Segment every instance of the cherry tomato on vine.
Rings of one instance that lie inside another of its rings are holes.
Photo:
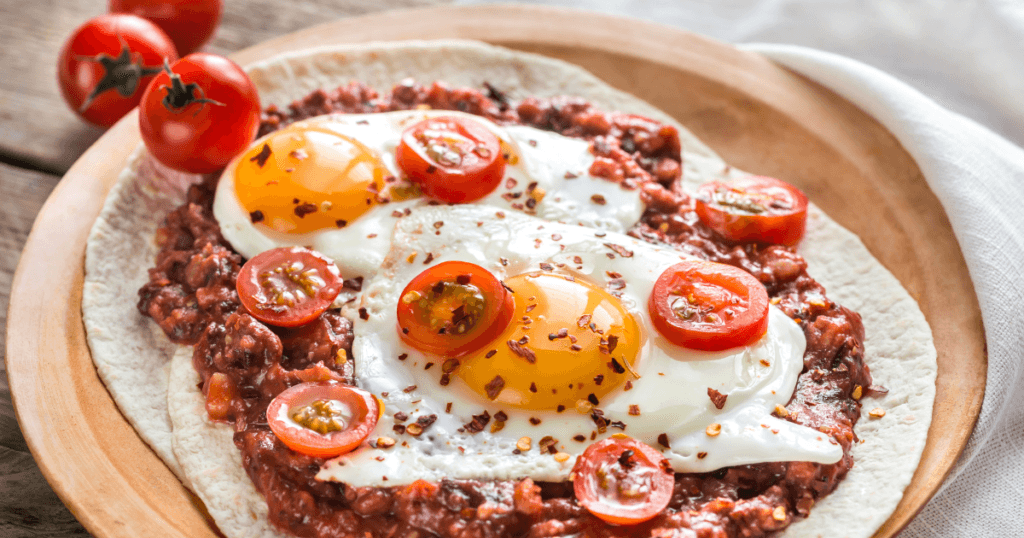
[[[344,284],[338,269],[333,262],[317,252],[300,247],[282,247],[263,252],[247,261],[239,272],[236,287],[242,305],[252,316],[267,324],[283,327],[295,327],[313,320],[327,309],[340,292]]]
[[[348,452],[359,446],[375,427],[380,415],[381,409],[375,397],[370,393],[358,388],[331,382],[307,382],[292,387],[280,393],[269,405],[266,416],[271,430],[287,446],[294,451],[311,456],[326,458],[337,456]]]
[[[152,81],[142,98],[139,117],[141,134],[148,150],[154,157],[168,167],[191,173],[210,173],[221,169],[235,156],[245,150],[255,137],[260,122],[260,104],[256,87],[238,65],[224,57],[206,53],[194,53],[169,66]]]
[[[656,281],[649,300],[649,311],[654,325],[662,335],[676,345],[706,351],[717,351],[750,344],[759,339],[767,331],[769,303],[766,289],[755,277],[743,270],[732,266],[704,261],[692,260],[678,263],[665,270]]]
[[[450,203],[459,203],[475,201],[490,193],[500,182],[504,175],[505,163],[497,136],[478,122],[466,118],[454,116],[437,116],[413,125],[404,131],[396,155],[397,164],[413,182],[418,183],[425,195]]]
[[[151,21],[163,30],[175,44],[179,54],[184,55],[192,53],[208,41],[219,23],[223,8],[223,0],[110,0],[108,10],[112,13],[127,13],[142,17]]]
[[[58,59],[58,79],[62,94],[69,107],[85,120],[104,127],[111,126],[139,103],[148,84],[161,71],[165,60],[176,61],[177,53],[172,42],[162,30],[151,22],[133,15],[115,14],[96,17],[79,27],[63,46]]]
[[[775,178],[760,176],[754,176],[728,183],[713,182],[700,186],[696,198],[696,212],[704,223],[726,239],[737,242],[755,242],[788,245],[794,245],[799,242],[805,231],[808,201],[805,195],[795,187]]]
[[[421,351],[449,357],[458,357],[476,350],[501,334],[511,321],[516,306],[512,295],[496,277],[484,268],[471,263],[452,261],[432,266],[415,277],[403,290],[397,308],[399,334],[410,345]]]
[[[671,498],[674,485],[674,473],[666,458],[649,445],[618,433],[607,439],[591,444],[578,459],[573,469],[573,482],[574,492],[580,504],[595,516],[607,522],[618,525],[633,525],[652,519],[665,509]]]

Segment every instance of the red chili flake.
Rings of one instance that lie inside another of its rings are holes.
[[[424,370],[428,370],[432,367],[433,367],[435,363],[433,362],[429,362],[425,365]]]
[[[712,402],[717,409],[722,410],[726,402],[728,395],[722,393],[714,389],[709,387],[707,393]]]
[[[591,403],[596,406],[599,405],[599,401],[595,394],[591,393],[587,396],[587,400]]]
[[[431,426],[438,418],[436,414],[432,414],[430,415],[422,415],[416,419],[416,423],[424,429],[424,430]]]
[[[335,221],[335,223],[337,228],[343,228],[347,225],[347,221],[343,219],[339,219]]]
[[[594,381],[596,385],[600,386],[602,383],[604,379],[604,375],[603,374],[599,374],[594,377]]]
[[[566,408],[565,406],[560,404],[560,405],[557,406],[556,411],[558,413],[562,413]]]
[[[507,414],[503,411],[498,411],[493,417],[496,422],[504,422],[508,420],[508,418]]]
[[[527,193],[532,193],[537,187],[538,186],[538,182],[534,181],[529,183],[526,190]]]
[[[613,421],[609,423],[609,426],[612,427],[616,428],[620,430],[624,430],[626,429],[626,425],[624,422],[620,421]]]
[[[524,209],[524,205],[520,203],[514,203],[510,206],[514,209],[518,210],[522,210]]]
[[[538,442],[539,449],[542,453],[546,451],[551,454],[554,454],[558,452],[557,447],[558,440],[550,436],[545,436]]]
[[[577,344],[572,344],[569,348],[573,351],[577,351],[577,352],[582,350],[582,347]]]
[[[485,390],[489,399],[493,401],[496,399],[505,386],[505,381],[500,375],[496,375],[492,380],[485,385]]]
[[[582,264],[583,262],[582,258],[578,255],[573,257],[573,262],[578,265]]]
[[[538,425],[541,423],[541,419],[540,419],[536,417],[530,417],[529,422],[533,425]]]
[[[532,318],[531,318],[527,316],[523,316],[521,320],[524,325],[530,325],[532,322]]]
[[[593,409],[590,415],[590,417],[597,427],[598,429],[598,433],[604,433],[610,421],[603,416],[603,411],[599,409]]]
[[[448,386],[450,383],[450,374],[446,373],[442,373],[442,374],[439,380],[439,384],[442,386]]]
[[[588,314],[584,314],[578,319],[577,323],[578,327],[583,328],[587,327],[591,320],[592,316]]]
[[[444,222],[442,221],[437,221],[433,223],[433,227],[436,229],[440,229],[442,226],[443,228]]]
[[[499,260],[502,266],[507,266],[509,262],[508,258],[500,257]]]
[[[496,217],[500,219],[506,218],[505,217],[505,213],[501,211],[497,211],[496,213]]]
[[[317,210],[317,206],[313,204],[309,203],[304,203],[299,205],[294,208],[294,214],[300,218],[304,218],[307,214],[315,213]]]
[[[536,304],[531,304],[526,307],[525,312],[528,313],[535,309],[538,305]]]
[[[573,437],[573,441],[580,442],[585,442],[586,438],[583,434],[578,434]]]
[[[408,358],[408,354],[407,353],[403,353],[398,356],[398,360],[403,361],[407,359]]]
[[[600,231],[594,233],[595,237],[602,238],[606,236],[607,235],[606,232]]]
[[[604,246],[612,250],[616,253],[625,258],[631,258],[634,254],[633,252],[619,245],[614,244],[610,243],[605,243]]]
[[[629,415],[634,416],[640,416],[640,409],[638,405],[633,404],[629,406],[629,412],[628,410]]]
[[[367,235],[367,238],[370,239],[374,238],[378,236],[378,234],[374,233],[372,233]]]
[[[426,170],[427,173],[432,174],[436,172],[437,171],[437,167],[433,165],[428,165],[427,169]]]
[[[399,424],[397,424],[393,426],[393,431],[394,431],[399,434],[404,434],[406,430],[406,426]]]
[[[264,214],[259,210],[255,210],[257,211],[250,212],[250,218],[252,223],[257,223],[262,222],[265,218]]]
[[[624,391],[628,391],[632,389],[633,388],[633,384],[631,380],[627,380],[624,386]]]
[[[264,144],[259,154],[249,159],[250,162],[255,162],[259,168],[264,167],[266,163],[272,154],[272,150],[266,142]]]
[[[595,194],[591,196],[591,201],[596,204],[599,205],[605,205],[607,202],[604,196],[600,194]]]
[[[425,266],[433,261],[434,257],[432,253],[428,253],[423,263]]]
[[[472,420],[463,426],[464,430],[472,433],[477,433],[483,430],[490,421],[491,417],[488,411],[484,410],[481,414],[472,416]]]
[[[494,356],[497,352],[496,350],[492,349],[485,354],[485,358],[490,358]]]
[[[531,382],[529,389],[531,393],[535,393],[537,392],[537,388],[535,383],[533,382]]]
[[[554,267],[552,264],[545,262],[541,262],[539,265],[540,269],[546,271],[550,271],[554,269]]]
[[[670,446],[669,439],[666,433],[660,433],[657,438],[657,442],[662,446],[666,448],[671,448]]]
[[[536,147],[537,146],[537,142],[538,141],[530,139],[532,140],[528,140],[528,144],[532,147]]]
[[[501,198],[505,200],[506,201],[511,202],[512,199],[517,198],[520,194],[521,193],[516,193],[506,192],[501,195]]]
[[[506,189],[510,189],[514,188],[517,184],[518,183],[516,179],[512,178],[508,178],[505,183]]]
[[[413,391],[417,389],[417,385],[411,385],[402,390],[406,393],[410,393]]]
[[[510,339],[507,343],[512,352],[521,357],[531,364],[536,363],[536,356],[534,352],[523,346],[522,339],[518,342]]]
[[[467,274],[456,275],[456,280],[457,284],[465,286],[471,282],[471,277]]]
[[[363,281],[363,277],[356,277],[355,279],[351,279],[343,280],[343,287],[355,291],[361,291]]]
[[[578,343],[577,342],[577,338],[573,335],[569,335],[570,342],[574,344]]]
[[[707,455],[709,453],[705,452],[698,452],[697,456],[699,460],[700,459],[704,459]]]
[[[404,422],[409,419],[408,414],[407,414],[403,412],[399,411],[394,414],[394,419],[398,422]]]
[[[608,365],[616,374],[621,374],[625,373],[625,368],[614,358],[612,358]]]
[[[451,373],[455,371],[461,364],[459,360],[454,358],[451,358],[444,361],[442,365],[442,371],[445,373]]]
[[[607,287],[612,290],[621,290],[626,287],[626,283],[624,279],[620,278],[612,279],[608,282]]]
[[[525,205],[527,209],[531,209],[531,210],[535,209],[537,203],[536,199],[532,198],[526,200]]]
[[[450,413],[453,405],[453,402],[447,402],[446,404],[445,411],[446,413]]]

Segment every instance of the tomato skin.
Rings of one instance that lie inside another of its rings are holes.
[[[665,270],[655,283],[648,305],[653,324],[662,335],[676,345],[706,351],[717,351],[750,344],[762,337],[767,330],[769,305],[767,291],[756,278],[739,268],[707,261],[691,260],[676,264]],[[694,313],[691,319],[685,319],[673,309],[673,302],[684,301],[691,296],[695,299],[694,309],[711,309],[703,313]],[[718,316],[716,320],[707,319],[709,313]],[[730,302],[725,297],[737,299],[737,303]],[[726,309],[734,312],[730,317]]]
[[[282,327],[293,327],[302,325],[316,318],[326,310],[341,291],[344,282],[335,263],[317,252],[300,247],[282,247],[263,252],[247,261],[239,272],[236,285],[240,301],[245,309],[254,317],[265,323]],[[302,264],[301,271],[294,272],[284,278],[287,287],[282,287],[282,277],[275,278],[272,285],[265,285],[260,282],[273,274],[274,269],[290,267],[295,261]],[[281,292],[293,292],[294,304],[283,306],[274,300],[274,295]],[[316,275],[299,274],[310,269],[316,270]],[[314,292],[312,297],[308,296],[308,291]],[[309,286],[305,292],[302,286]]]
[[[654,448],[644,443],[621,434],[617,434],[604,440],[591,444],[578,459],[573,469],[573,486],[578,502],[596,517],[614,525],[632,525],[642,523],[655,517],[666,508],[671,498],[674,486],[674,473],[666,458]],[[607,475],[620,470],[625,473],[627,478],[644,481],[651,492],[639,503],[634,499],[621,499],[607,488],[603,488],[597,475],[602,468]],[[627,461],[628,467],[622,465],[623,457]],[[633,451],[627,458],[626,451]]]
[[[508,291],[500,280],[484,268],[471,263],[451,261],[437,264],[417,275],[404,289],[398,303],[397,310],[399,335],[410,345],[421,351],[447,357],[459,357],[477,350],[501,334],[511,321],[515,306],[513,294]],[[412,292],[427,297],[438,282],[455,282],[463,276],[468,276],[468,283],[478,288],[485,304],[482,314],[464,335],[441,334],[422,323],[422,319],[426,312],[420,309],[419,303],[406,301]]]
[[[184,55],[192,53],[208,41],[219,23],[223,9],[223,0],[109,0],[108,9],[111,13],[128,13],[150,20],[164,31],[173,42],[179,54]]]
[[[260,102],[256,87],[238,65],[224,57],[206,53],[194,53],[173,64],[170,69],[182,84],[178,86],[167,72],[160,73],[150,84],[142,98],[139,117],[141,135],[148,150],[158,161],[171,168],[188,173],[210,173],[221,169],[235,156],[245,150],[254,139],[260,123]],[[172,102],[184,94],[174,88],[185,88],[192,98]]]
[[[449,203],[462,203],[475,201],[491,193],[504,177],[505,162],[497,136],[477,122],[466,118],[451,116],[437,116],[412,125],[403,132],[396,154],[397,164],[421,189],[427,196]],[[460,140],[458,144],[448,146],[460,156],[458,164],[441,162],[424,144],[424,139],[437,140],[437,138],[426,138],[425,131],[443,132],[446,140]]]
[[[803,192],[789,184],[774,178],[763,176],[753,176],[729,183],[713,182],[700,186],[696,198],[695,210],[702,221],[713,230],[728,240],[736,242],[754,242],[787,245],[796,245],[805,233],[808,201]],[[764,205],[764,212],[754,213],[715,202],[716,192],[746,198],[750,196],[772,202],[776,206]]]
[[[269,405],[266,414],[269,426],[276,436],[287,446],[294,451],[311,456],[325,458],[333,457],[352,451],[373,431],[381,414],[382,410],[376,398],[370,393],[358,388],[331,382],[307,382],[289,388],[279,394]],[[344,429],[326,434],[322,434],[282,418],[282,414],[290,415],[294,409],[307,405],[317,399],[334,400],[339,401],[349,409],[351,416]]]
[[[80,26],[65,43],[59,55],[58,66],[58,81],[64,100],[74,112],[87,121],[100,126],[109,127],[139,104],[145,90],[165,60],[173,62],[178,56],[173,43],[161,29],[148,20],[132,15],[100,15]],[[124,44],[129,48],[131,58],[125,57],[136,71],[124,81],[123,91],[131,93],[126,96],[121,94],[122,89],[111,86],[88,102],[92,94],[109,70],[99,61],[101,54],[115,60],[122,54]]]

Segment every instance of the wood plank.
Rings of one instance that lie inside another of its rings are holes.
[[[46,198],[59,181],[59,177],[0,164],[0,191],[3,195],[0,199],[0,245],[0,327],[6,327],[7,310],[13,274],[19,260],[20,254],[36,216]],[[4,361],[6,331],[0,331],[0,446],[21,451],[28,450],[14,415]],[[0,522],[0,535],[4,529]]]
[[[5,12],[0,19],[0,50],[9,51],[0,56],[0,94],[0,156],[23,163],[26,167],[62,174],[104,131],[79,119],[63,102],[56,81],[56,64],[61,46],[77,26],[105,11],[106,2],[101,0],[49,0],[19,3],[17,9],[0,9]],[[284,4],[276,0],[225,1],[225,12],[220,26],[209,47],[209,51],[225,54],[285,33],[338,18],[388,9],[444,3],[449,0],[388,0],[380,2],[367,2],[360,0],[313,0]]]

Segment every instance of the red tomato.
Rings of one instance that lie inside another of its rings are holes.
[[[161,28],[172,40],[179,54],[186,55],[194,51],[207,42],[212,35],[220,19],[223,8],[223,0],[109,0],[109,12],[116,13],[128,13],[139,16],[151,21]]]
[[[165,33],[151,22],[136,16],[135,15],[103,15],[90,20],[77,29],[61,50],[58,62],[58,78],[62,94],[69,107],[85,120],[104,127],[112,125],[138,104],[149,82],[161,71],[164,62],[178,59],[174,45]]]
[[[658,278],[649,299],[649,311],[654,325],[665,338],[680,346],[707,351],[717,351],[753,343],[766,332],[768,321],[768,298],[766,289],[757,279],[742,269],[722,264],[696,260],[681,262],[666,269]]]
[[[477,122],[466,118],[441,116],[419,122],[404,131],[396,155],[397,164],[413,182],[418,183],[426,195],[448,203],[460,203],[474,201],[492,192],[504,176],[505,163],[497,136]]]
[[[621,434],[617,434],[609,438],[590,445],[578,459],[573,469],[573,485],[575,494],[580,504],[595,516],[609,523],[620,525],[633,525],[652,519],[665,509],[671,498],[674,486],[674,473],[667,459],[651,446]]]
[[[326,310],[341,291],[344,282],[335,263],[317,252],[300,247],[282,247],[263,252],[247,261],[239,272],[236,285],[241,303],[252,316],[267,324],[284,327],[294,327],[313,320]]]
[[[712,182],[701,186],[696,197],[696,211],[703,222],[713,230],[727,239],[737,242],[752,242],[793,245],[799,242],[805,231],[808,201],[803,193],[791,185],[775,178],[760,176],[755,176],[729,183]]]
[[[280,393],[269,405],[266,416],[271,430],[287,446],[294,451],[314,457],[330,458],[349,452],[359,446],[375,427],[380,415],[381,409],[376,399],[371,393],[354,387],[331,382],[315,382],[296,385]]]
[[[417,275],[403,290],[397,309],[399,332],[406,342],[420,351],[448,357],[458,357],[479,349],[498,336],[510,323],[515,307],[513,296],[496,277],[484,268],[471,263],[451,261],[438,264]]]
[[[167,68],[154,79],[143,96],[139,116],[141,134],[148,150],[158,160],[169,167],[189,173],[209,173],[221,169],[236,155],[244,150],[254,138],[260,122],[260,104],[256,88],[241,68],[227,58],[207,53],[196,53],[185,57]]]

